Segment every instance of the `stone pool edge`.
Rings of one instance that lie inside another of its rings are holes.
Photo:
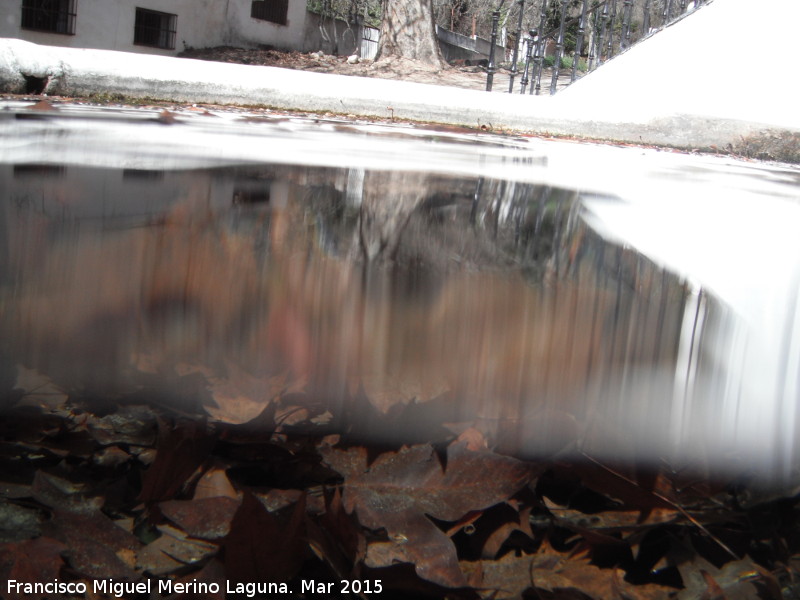
[[[84,98],[103,96],[121,98],[123,102],[149,101],[208,104],[332,114],[354,117],[419,122],[534,135],[577,138],[592,141],[668,147],[693,151],[707,151],[789,163],[800,163],[800,128],[702,115],[675,114],[654,118],[609,119],[600,111],[584,108],[569,99],[496,94],[410,82],[305,72],[263,66],[241,65],[111,51],[42,46],[15,39],[0,39],[0,92],[14,94],[31,93],[31,86],[40,86],[39,94]]]

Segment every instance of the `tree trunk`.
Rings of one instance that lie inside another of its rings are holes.
[[[416,61],[441,68],[446,67],[442,57],[435,32],[432,0],[383,0],[383,14],[378,51],[376,61],[399,58]]]

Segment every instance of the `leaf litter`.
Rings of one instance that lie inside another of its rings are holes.
[[[779,497],[756,503],[739,484],[726,486],[672,471],[644,472],[631,465],[609,465],[598,461],[522,460],[496,452],[475,426],[429,423],[430,407],[414,402],[370,415],[389,430],[393,421],[426,423],[425,436],[406,444],[392,439],[381,448],[359,442],[358,427],[331,432],[337,416],[276,385],[258,414],[235,393],[218,394],[216,415],[232,415],[227,421],[210,417],[199,402],[195,413],[124,399],[85,398],[59,389],[42,374],[20,369],[16,387],[4,400],[0,449],[0,577],[25,581],[88,581],[92,579],[202,581],[285,582],[291,598],[313,597],[298,582],[382,581],[382,598],[506,598],[627,600],[709,598],[797,598],[800,563],[800,523],[796,498]],[[371,410],[363,396],[360,410]]]

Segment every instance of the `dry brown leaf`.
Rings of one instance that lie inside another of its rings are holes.
[[[263,413],[267,406],[286,390],[286,375],[280,375],[265,377],[257,377],[238,367],[233,362],[226,362],[227,377],[209,377],[210,392],[217,406],[206,406],[205,410],[215,419],[226,423],[241,424],[251,421]]]
[[[632,585],[624,581],[625,572],[617,569],[602,569],[589,563],[587,559],[580,557],[556,556],[549,553],[535,555],[530,568],[535,588],[552,592],[560,590],[576,590],[595,600],[617,600],[621,597],[630,600],[661,600],[675,590],[654,584]]]
[[[0,576],[7,581],[12,580],[31,583],[52,581],[58,577],[63,564],[61,555],[67,547],[55,539],[44,537],[40,537],[35,539],[16,543],[0,544]],[[3,585],[4,598],[11,600],[39,600],[45,594],[24,594],[8,589]]]
[[[184,501],[180,500],[165,501],[159,504],[159,508],[164,516],[181,528],[185,533],[192,537],[210,540],[220,539],[228,534],[230,527],[230,523],[240,504],[238,498],[216,497]]]
[[[161,540],[160,550],[171,558],[185,565],[197,564],[211,556],[215,555],[218,550],[218,545],[198,539],[192,539],[184,532],[169,525],[163,524],[158,526],[158,531],[162,534],[159,540]]]
[[[235,499],[239,499],[239,494],[230,482],[225,470],[221,468],[211,468],[205,472],[196,484],[193,499],[198,500],[208,498],[223,497]]]

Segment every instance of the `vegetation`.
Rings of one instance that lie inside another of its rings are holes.
[[[561,56],[560,69],[573,69],[574,58],[573,56]],[[544,66],[551,69],[555,63],[555,56],[548,56],[544,58]],[[588,70],[586,59],[580,58],[578,62],[578,70],[584,72]]]
[[[481,37],[488,40],[491,36],[493,10],[499,10],[498,31],[501,43],[515,39],[521,5],[518,0],[433,0],[433,17],[437,25],[463,35]],[[335,19],[352,24],[362,24],[380,29],[383,12],[381,0],[307,0],[308,9],[328,19]],[[523,6],[522,32],[542,29],[542,7],[546,8],[543,30],[541,34],[556,39],[559,30],[561,14],[561,0],[527,0]],[[583,0],[567,0],[566,9],[567,22],[565,27],[564,52],[571,55],[576,49]],[[603,3],[599,0],[591,0],[587,5],[586,35],[581,54],[586,57],[589,53],[588,38],[592,31],[599,33],[603,27],[602,17]],[[634,0],[632,5],[631,34],[635,39],[644,33],[644,0]],[[623,12],[622,3],[618,1],[615,13],[608,15],[613,33],[616,53],[623,31]],[[651,0],[649,12],[648,27],[659,27],[664,20],[665,0]],[[673,2],[673,13],[678,10],[678,2]]]
[[[307,10],[319,14],[327,18],[334,18],[351,23],[360,23],[372,27],[379,28],[382,14],[380,0],[307,0]]]

